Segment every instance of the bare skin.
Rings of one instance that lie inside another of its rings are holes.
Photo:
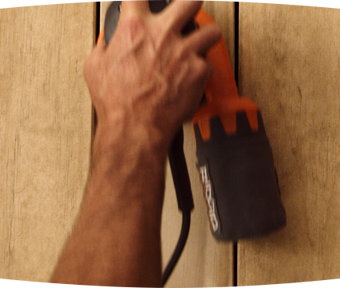
[[[161,260],[161,242],[160,235],[165,176],[165,165],[168,149],[175,134],[184,121],[192,117],[200,102],[204,88],[212,73],[212,66],[201,56],[221,38],[221,31],[216,26],[208,26],[185,37],[181,37],[181,31],[189,19],[196,14],[202,3],[194,1],[174,1],[160,14],[151,14],[147,1],[127,1],[122,4],[120,20],[113,38],[107,47],[102,41],[94,49],[84,65],[84,74],[98,118],[98,123],[93,145],[91,170],[89,184],[75,228],[62,254],[51,280],[57,283],[116,286],[161,286],[162,265]]]

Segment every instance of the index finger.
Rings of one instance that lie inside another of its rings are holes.
[[[187,1],[177,0],[170,3],[170,5],[164,11],[162,16],[165,22],[167,22],[175,31],[180,33],[184,27],[189,21],[189,20],[195,16],[201,7],[203,2],[204,1]]]
[[[122,1],[121,10],[121,15],[124,16],[131,14],[138,15],[142,15],[150,12],[149,4],[147,0],[142,0],[140,1]]]

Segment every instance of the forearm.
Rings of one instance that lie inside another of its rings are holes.
[[[98,127],[93,148],[93,160],[89,185],[74,232],[62,256],[51,282],[84,284],[130,286],[161,286],[161,255],[160,230],[164,185],[164,167],[166,156],[165,145],[158,138],[157,134],[148,128],[143,131],[143,127],[133,130],[121,119],[110,128],[106,125]]]

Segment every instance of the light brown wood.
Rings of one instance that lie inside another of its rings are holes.
[[[207,213],[207,209],[203,195],[203,190],[196,167],[196,148],[191,122],[184,125],[185,141],[184,149],[190,177],[195,206],[192,214],[191,229],[187,243],[179,262],[168,282],[168,287],[179,287],[192,286],[196,287],[209,286],[233,286],[233,248],[231,243],[221,242],[217,242],[212,235],[209,225]],[[163,239],[164,263],[166,263],[172,253],[178,238],[181,222],[181,215],[178,211],[170,170],[168,168],[168,173],[163,216]],[[234,3],[228,2],[218,2],[210,1],[204,3],[203,7],[215,20],[222,30],[224,37],[226,41],[232,63],[234,63]]]
[[[185,139],[184,148],[191,184],[195,207],[192,213],[191,227],[187,243],[182,255],[176,267],[167,284],[168,287],[200,287],[207,286],[211,287],[220,286],[232,286],[233,282],[233,248],[231,243],[227,242],[217,242],[212,235],[209,225],[207,213],[207,209],[203,195],[203,190],[196,167],[195,144],[191,123],[184,124],[184,131]],[[169,166],[167,166],[167,177],[163,215],[162,229],[163,249],[163,263],[166,265],[171,256],[177,242],[180,233],[181,221],[181,213],[178,211],[175,192],[172,181],[172,178]]]
[[[283,201],[287,214],[287,227],[278,232],[260,239],[239,242],[238,257],[238,285],[250,285],[319,280],[340,277],[340,248],[339,244],[340,230],[340,168],[339,164],[340,146],[340,99],[340,63],[339,59],[340,43],[340,10],[282,5],[254,4],[240,3],[240,68],[239,81],[240,93],[253,99],[261,108],[268,136],[272,145]]]
[[[174,287],[233,286],[233,249],[231,243],[217,242],[211,234],[207,213],[207,209],[203,195],[203,190],[196,167],[196,149],[193,131],[190,123],[185,123],[184,128],[185,140],[184,149],[190,177],[195,207],[192,214],[191,227],[187,243],[182,255],[173,273],[169,279],[167,286]],[[170,171],[168,167],[162,227],[163,247],[163,261],[165,265],[170,257],[177,242],[180,231],[181,223],[181,215],[178,209]],[[234,3],[226,2],[216,2],[210,1],[204,3],[204,8],[215,20],[221,28],[226,41],[232,63],[234,58]]]
[[[217,242],[213,237],[210,231],[207,213],[207,210],[203,196],[203,191],[196,168],[195,143],[193,132],[191,127],[191,123],[186,123],[184,127],[185,139],[185,144],[184,146],[188,168],[190,176],[195,206],[194,210],[192,214],[191,228],[186,246],[179,261],[167,283],[167,287],[181,287],[192,286],[196,287],[205,286],[231,286],[233,283],[233,260],[232,243]],[[175,192],[173,185],[171,172],[168,164],[167,171],[165,197],[163,212],[162,229],[162,239],[163,265],[165,266],[168,262],[176,245],[180,233],[181,225],[181,214],[178,209]],[[229,50],[232,63],[234,63],[234,3],[226,2],[205,2],[204,7],[216,21],[222,30]],[[101,9],[101,28],[103,26],[106,10],[111,2],[102,2]]]
[[[233,287],[233,248],[231,243],[217,242],[212,235],[209,226],[207,213],[207,209],[203,195],[203,190],[196,167],[196,152],[195,141],[191,125],[190,122],[184,126],[185,141],[184,149],[186,157],[193,193],[195,208],[192,214],[191,228],[187,244],[182,256],[169,281],[166,287],[215,288],[229,288]],[[180,213],[178,212],[174,189],[172,183],[171,175],[168,168],[167,187],[165,197],[163,222],[164,256],[164,262],[169,258],[176,243],[179,234],[181,222]],[[234,61],[234,1],[208,0],[204,2],[203,7],[215,20],[221,29],[227,45],[232,65]]]
[[[65,241],[71,230],[80,204],[87,180],[91,142],[92,106],[82,72],[83,62],[93,47],[94,31],[94,3],[81,4],[52,5],[6,9],[0,9],[0,172],[0,278],[40,281],[48,281]]]

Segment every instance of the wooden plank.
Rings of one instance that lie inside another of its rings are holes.
[[[227,243],[217,242],[213,237],[210,231],[208,220],[207,211],[203,196],[203,191],[196,168],[195,143],[193,132],[191,127],[191,123],[186,123],[184,127],[185,139],[184,148],[192,186],[195,208],[192,214],[191,228],[188,240],[182,255],[167,284],[168,287],[200,286],[231,286],[233,283],[233,256],[231,243]],[[162,239],[163,261],[165,267],[172,254],[178,239],[181,227],[181,214],[178,210],[170,169],[168,164],[167,169],[166,186],[162,225]],[[204,7],[214,18],[221,28],[225,37],[233,64],[234,54],[234,3],[226,2],[209,2],[204,3]],[[101,2],[101,27],[103,27],[105,17],[105,13],[110,3],[108,2]]]
[[[238,248],[238,285],[256,285],[320,280],[340,277],[340,249],[339,245],[340,227],[340,182],[339,175],[340,135],[339,131],[340,121],[340,62],[339,58],[340,44],[340,10],[297,6],[240,3],[240,62],[239,85],[241,94],[249,96],[261,107],[268,135],[272,145],[283,201],[287,214],[287,227],[269,236],[240,242]]]
[[[6,9],[0,10],[0,152],[0,273],[0,278],[36,281],[48,281],[66,239],[72,228],[82,197],[87,179],[91,143],[92,105],[82,73],[82,65],[93,47],[94,31],[94,4],[81,4],[52,5]]]
[[[196,164],[196,158],[195,154],[196,148],[191,123],[184,124],[184,132],[185,138],[184,149],[190,177],[195,207],[192,213],[191,227],[187,243],[182,255],[173,273],[169,279],[167,287],[186,287],[190,286],[197,287],[233,286],[233,248],[231,243],[227,242],[217,242],[212,235],[209,225],[207,213],[207,209],[203,195],[203,191],[195,164]],[[172,254],[180,233],[181,223],[181,215],[177,207],[175,192],[173,185],[169,166],[167,166],[167,176],[162,226],[163,252],[163,262],[165,266]]]
[[[168,282],[168,287],[184,287],[189,286],[200,287],[207,286],[211,287],[218,286],[233,286],[233,248],[231,243],[221,242],[217,242],[210,231],[206,204],[203,195],[203,191],[196,166],[196,151],[194,135],[192,130],[191,123],[185,123],[184,128],[185,140],[184,149],[190,177],[195,207],[192,214],[191,228],[187,243],[179,262]],[[163,220],[163,239],[164,263],[166,263],[172,253],[178,238],[181,224],[181,217],[178,211],[170,170],[168,169],[167,187],[165,197]],[[226,41],[232,64],[234,59],[234,3],[226,2],[209,1],[204,3],[203,7],[215,20],[221,28]]]

